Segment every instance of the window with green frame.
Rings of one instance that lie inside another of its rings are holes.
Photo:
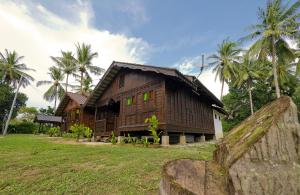
[[[143,96],[143,100],[146,101],[148,101],[150,98],[150,93],[148,92],[144,92]]]
[[[132,105],[132,97],[127,97],[126,101],[128,106]]]

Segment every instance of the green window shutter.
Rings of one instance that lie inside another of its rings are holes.
[[[148,101],[149,100],[149,96],[150,96],[149,92],[145,92],[144,95],[143,99],[145,100],[143,101]]]
[[[128,97],[127,100],[127,104],[128,106],[132,104],[132,97]]]

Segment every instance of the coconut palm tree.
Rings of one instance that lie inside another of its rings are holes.
[[[53,60],[66,76],[66,81],[65,92],[69,91],[68,90],[69,80],[69,75],[77,76],[76,75],[76,62],[74,57],[72,53],[73,52],[67,51],[68,52],[61,51],[62,56],[60,57],[55,57],[51,56],[52,61]]]
[[[4,54],[0,52],[0,68],[1,82],[6,82],[4,83],[10,84],[14,87],[16,87],[22,75],[23,77],[22,82],[22,86],[24,87],[30,84],[31,81],[35,81],[33,77],[26,73],[28,71],[36,71],[33,69],[28,68],[25,64],[21,62],[24,57],[25,56],[19,56],[16,51],[11,52],[6,49],[5,50]]]
[[[216,73],[215,81],[218,77],[222,84],[221,91],[221,95],[220,99],[222,98],[223,94],[224,82],[228,83],[230,80],[234,79],[235,75],[234,67],[238,62],[240,58],[239,54],[240,54],[242,50],[238,48],[238,43],[230,41],[226,38],[219,46],[218,44],[218,49],[217,53],[219,54],[213,54],[207,58],[212,60],[212,62],[208,64],[212,65],[210,66],[214,66],[213,72]]]
[[[76,46],[76,62],[78,69],[80,73],[80,87],[82,93],[83,91],[83,83],[84,77],[90,77],[91,79],[89,72],[90,72],[96,75],[99,75],[104,72],[104,69],[101,68],[97,66],[93,66],[91,60],[99,55],[98,54],[97,52],[93,53],[91,50],[91,45],[87,45],[83,43],[80,46],[79,42]]]
[[[243,57],[243,61],[237,66],[236,67],[237,76],[234,85],[240,88],[245,85],[246,85],[248,91],[250,107],[251,115],[254,113],[252,95],[252,87],[255,81],[258,80],[263,80],[265,76],[266,78],[267,72],[266,66],[262,66],[260,61],[249,56],[249,53],[245,53]]]
[[[291,5],[288,4],[284,5],[281,0],[271,0],[270,2],[269,0],[265,9],[260,8],[258,13],[258,17],[259,21],[258,23],[250,27],[252,31],[249,35],[243,38],[244,40],[251,39],[257,40],[250,49],[253,53],[257,55],[261,59],[271,59],[272,65],[272,71],[276,93],[277,98],[281,97],[280,96],[280,88],[278,78],[278,61],[279,57],[278,54],[282,54],[287,50],[283,47],[289,47],[286,41],[287,39],[294,40],[299,34],[299,25],[298,20],[300,16],[298,12],[300,5],[300,1],[297,1]]]
[[[65,92],[63,87],[64,83],[62,83],[64,76],[62,72],[59,68],[53,66],[49,68],[49,74],[51,78],[51,80],[47,80],[39,81],[37,83],[37,87],[44,85],[50,85],[49,89],[45,92],[43,96],[46,101],[52,102],[54,99],[54,110],[56,107],[58,97],[60,99],[64,96]]]
[[[94,84],[93,86],[92,79],[89,77],[84,77],[83,81],[82,90],[83,93],[88,93],[92,92],[92,91],[95,86]],[[81,85],[78,85],[74,87],[75,91],[80,93],[81,91]]]

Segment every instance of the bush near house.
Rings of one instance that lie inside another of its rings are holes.
[[[90,141],[90,139],[92,135],[92,130],[88,127],[83,124],[75,124],[70,127],[71,133],[75,136],[77,141],[79,141],[80,137],[87,137]]]
[[[48,130],[48,134],[50,137],[54,137],[52,136],[56,137],[61,136],[61,134],[60,127],[52,127]]]
[[[158,129],[159,121],[155,115],[151,115],[153,116],[145,119],[145,123],[149,123],[149,126],[148,126],[150,133],[151,136],[153,136],[154,142],[154,144],[159,144],[160,140],[160,134],[163,132],[158,133]]]
[[[38,127],[38,125],[32,122],[26,121],[16,121],[14,122],[13,123],[9,125],[8,129],[8,133],[27,134],[32,134],[37,131]]]

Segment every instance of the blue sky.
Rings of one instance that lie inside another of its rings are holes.
[[[108,67],[113,60],[130,62],[177,68],[184,73],[198,75],[202,53],[206,57],[215,52],[219,43],[224,39],[229,38],[233,40],[237,40],[248,33],[246,28],[257,21],[257,13],[258,7],[264,7],[266,2],[262,0],[212,0],[208,1],[192,0],[185,1],[173,0],[96,0],[28,0],[24,1],[18,0],[0,0],[0,51],[6,49],[15,50],[21,55],[25,56],[24,61],[30,68],[34,68],[36,72],[31,73],[37,81],[50,79],[47,73],[50,66],[54,65],[49,56],[59,56],[61,50],[75,51],[75,42],[83,42],[91,44],[93,51],[99,52],[99,57],[94,59],[93,63],[104,68]],[[29,96],[28,106],[43,107],[54,104],[43,100],[43,93],[47,90],[47,86],[38,87],[33,82],[29,87],[21,90]],[[214,79],[214,75],[210,70],[206,70],[198,79],[219,98],[221,85]],[[94,76],[94,84],[98,82],[101,76]],[[71,79],[71,84],[75,84],[75,81]],[[229,89],[225,85],[225,93]]]
[[[215,51],[217,45],[225,38],[229,37],[236,40],[247,33],[247,26],[257,21],[257,8],[266,4],[261,0],[229,0],[225,1],[215,0],[206,1],[192,0],[187,1],[161,0],[142,1],[136,0],[132,1],[116,0],[102,0],[100,1],[91,1],[91,6],[94,11],[94,17],[92,23],[96,28],[100,29],[107,30],[113,33],[118,33],[141,38],[152,46],[153,49],[147,59],[147,63],[168,66],[172,65],[185,58],[190,58],[203,53],[211,53]],[[73,17],[64,12],[64,7],[57,4],[58,1],[41,1],[43,5],[63,17]]]

